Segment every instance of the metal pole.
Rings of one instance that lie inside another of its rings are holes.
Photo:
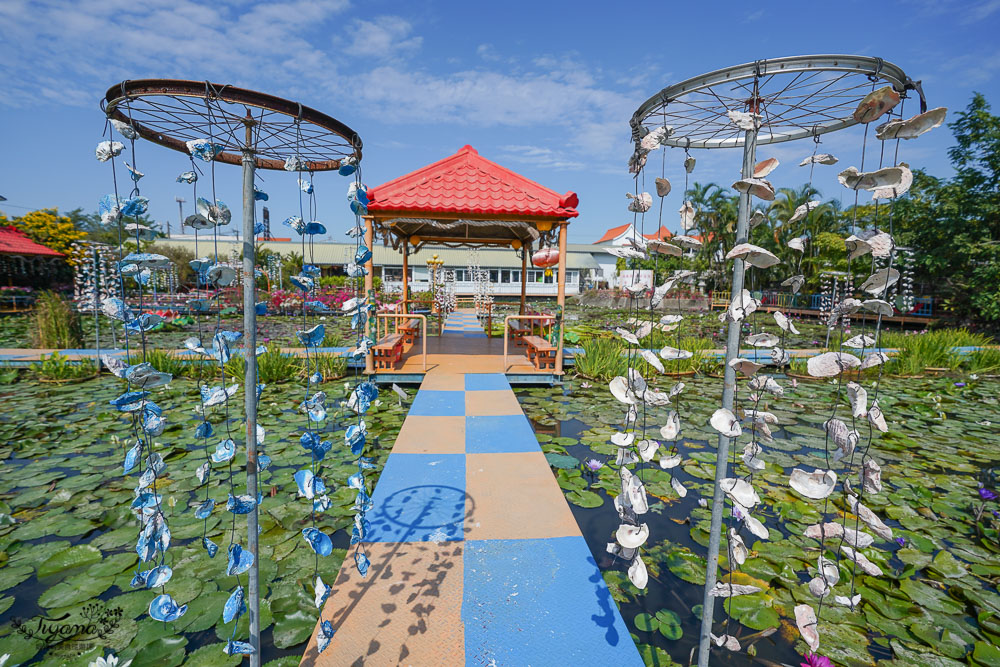
[[[710,637],[713,627],[715,598],[709,594],[716,584],[717,576],[720,536],[724,506],[724,495],[720,482],[727,477],[727,462],[731,438],[719,434],[709,542],[698,658],[698,667],[708,667],[711,641]],[[738,356],[741,332],[741,322],[730,322],[728,326],[722,402],[722,408],[733,410],[736,383],[736,372],[729,363]],[[736,239],[735,244],[747,242],[749,229],[750,193],[741,193],[739,201]],[[747,130],[745,136],[742,178],[752,178],[754,165],[757,134],[757,130]],[[731,294],[738,295],[743,288],[745,264],[744,259],[736,258],[734,264]]]
[[[257,380],[255,284],[254,265],[255,257],[253,232],[255,212],[254,185],[255,161],[252,146],[252,125],[250,120],[246,121],[246,144],[242,157],[243,180],[243,292],[245,376],[244,385],[246,422],[247,466],[247,492],[256,501],[258,494],[256,426],[257,420],[257,405],[256,390]],[[248,547],[253,556],[253,563],[248,574],[248,598],[250,642],[254,650],[250,657],[250,667],[260,667],[259,570],[258,527],[258,510],[256,505],[247,516],[248,536]]]
[[[97,362],[98,374],[100,374],[101,368],[101,354],[100,341],[99,318],[99,302],[100,280],[98,260],[98,248],[93,245],[92,250],[93,298],[93,303],[95,327],[96,360]]]

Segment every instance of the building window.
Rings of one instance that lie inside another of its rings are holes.
[[[495,269],[491,269],[489,272],[489,279],[490,283],[496,284],[500,281],[499,274],[499,270]]]
[[[517,283],[521,283],[521,274],[520,270],[511,270],[510,272],[511,278],[511,282]]]

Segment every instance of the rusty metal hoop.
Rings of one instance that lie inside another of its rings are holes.
[[[321,171],[337,169],[342,158],[352,155],[361,160],[362,142],[357,133],[341,122],[310,107],[271,95],[233,86],[201,81],[165,79],[125,80],[110,87],[101,102],[101,107],[108,118],[131,124],[142,138],[180,152],[188,154],[186,141],[211,137],[213,141],[224,146],[216,161],[234,165],[242,164],[244,149],[251,148],[257,169],[282,170],[287,157],[297,155],[306,162],[306,171]],[[248,146],[247,136],[252,137],[252,145]]]

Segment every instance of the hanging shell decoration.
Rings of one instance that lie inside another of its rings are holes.
[[[917,115],[907,120],[895,119],[876,127],[876,138],[880,140],[903,139],[911,139],[916,138],[927,132],[938,127],[944,122],[947,112],[947,108],[939,107]]]
[[[891,110],[900,102],[901,96],[890,86],[886,86],[870,93],[863,98],[853,113],[853,119],[859,123],[869,123],[876,120]]]

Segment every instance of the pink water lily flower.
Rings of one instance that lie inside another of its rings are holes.
[[[800,663],[800,667],[834,667],[833,663],[828,657],[806,652],[805,657],[805,662]]]

